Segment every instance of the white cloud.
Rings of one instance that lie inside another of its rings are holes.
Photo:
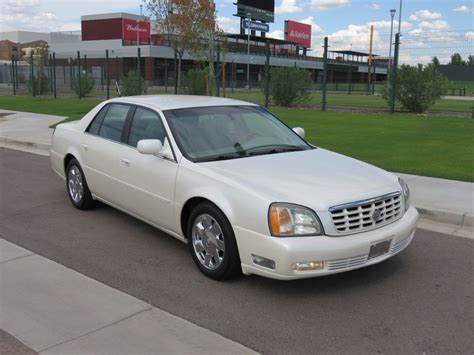
[[[469,6],[463,5],[458,7],[457,7],[453,9],[454,12],[465,13],[469,13],[473,12],[473,9],[468,7]]]
[[[239,32],[240,23],[240,19],[236,17],[228,18],[230,17],[221,16],[217,16],[217,21],[222,29],[226,32],[231,33],[235,33]]]
[[[302,20],[299,21],[302,23],[304,23],[312,26],[312,34],[317,34],[323,32],[322,28],[314,21],[314,17],[312,16],[310,16]]]
[[[374,29],[380,30],[389,31],[391,26],[391,21],[387,21],[381,20],[383,21],[375,21],[367,23],[367,25],[374,25]],[[413,25],[409,22],[405,21],[402,21],[401,25],[401,29],[406,31],[411,29]],[[398,21],[395,20],[393,23],[394,29],[398,29]]]
[[[311,5],[314,9],[319,10],[327,10],[335,8],[344,7],[349,4],[349,0],[311,0]]]
[[[373,3],[369,5],[370,8],[374,10],[379,10],[381,9],[381,5],[376,3]]]
[[[437,31],[449,29],[449,25],[446,21],[442,20],[438,20],[431,22],[427,21],[423,21],[418,24],[418,27],[423,30],[433,31]]]
[[[423,10],[419,10],[410,16],[410,20],[415,21],[419,21],[434,20],[439,19],[443,16],[439,13],[431,12],[431,11],[424,9]]]
[[[284,32],[280,30],[276,30],[268,33],[268,36],[269,38],[284,39]]]
[[[282,0],[280,5],[276,7],[275,8],[275,13],[278,14],[287,14],[298,13],[303,11],[303,7],[296,6],[296,0]]]

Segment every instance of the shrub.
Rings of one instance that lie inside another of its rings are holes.
[[[207,74],[205,70],[201,69],[190,69],[186,74],[184,78],[184,90],[186,94],[193,95],[206,95],[207,83]]]
[[[141,76],[139,79],[137,72],[134,70],[130,70],[128,73],[120,78],[121,90],[121,96],[127,96],[140,95],[146,91],[147,87],[145,80]],[[141,86],[139,91],[139,82]]]
[[[439,99],[446,92],[448,85],[448,80],[438,71],[434,65],[423,66],[419,65],[418,67],[406,65],[402,65],[398,70],[396,84],[396,101],[400,103],[403,107],[411,112],[420,113],[424,112]],[[388,82],[387,86],[382,89],[382,96],[389,105],[391,104],[392,90],[392,83]],[[393,77],[393,73],[390,73],[390,77]]]
[[[80,74],[76,74],[72,79],[72,87],[73,91],[77,94],[79,98],[83,98],[84,97],[91,92],[94,86],[94,81],[93,77],[89,74],[86,74],[82,73]]]
[[[275,103],[281,106],[290,106],[297,103],[301,103],[306,101],[309,99],[309,95],[312,84],[312,80],[310,74],[307,70],[301,68],[285,67],[276,67],[271,69],[270,79],[271,77],[270,85],[270,89],[269,93]]]
[[[48,77],[42,72],[41,71],[37,71],[34,75],[34,84],[32,81],[31,75],[28,81],[28,88],[30,92],[33,92],[33,83],[34,85],[34,94],[37,95],[41,95],[47,93],[50,87],[50,81]]]

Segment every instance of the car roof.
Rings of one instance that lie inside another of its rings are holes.
[[[244,105],[259,106],[255,104],[243,101],[225,98],[206,96],[180,95],[144,95],[142,96],[131,96],[111,99],[109,102],[118,102],[131,104],[152,106],[159,110],[166,110],[197,107],[220,106],[239,106]]]

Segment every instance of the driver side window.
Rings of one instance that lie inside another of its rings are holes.
[[[150,110],[138,107],[135,112],[130,126],[129,135],[127,143],[131,146],[136,147],[139,141],[145,139],[159,139],[164,145],[164,140],[166,136],[165,128],[162,123],[160,118],[157,113]]]

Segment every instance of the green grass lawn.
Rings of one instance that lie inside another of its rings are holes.
[[[323,112],[312,110],[274,108],[270,110],[291,127],[300,126],[305,128],[308,141],[318,146],[362,160],[391,171],[474,182],[474,120],[449,117],[444,118],[397,114],[393,115],[339,112]],[[0,108],[66,116],[71,119],[79,119],[100,101],[93,99],[48,99],[25,97],[0,96]]]
[[[351,95],[338,93],[327,93],[327,105],[328,109],[335,108],[351,108],[349,107],[388,110],[387,104],[382,97],[378,96],[355,94]],[[431,107],[429,111],[434,112],[440,112],[444,111],[455,112],[471,112],[471,107],[474,106],[474,101],[465,101],[441,100]],[[260,92],[238,92],[230,93],[227,91],[225,96],[232,98],[262,104],[264,103],[264,95]],[[313,107],[319,109],[321,108],[322,97],[321,93],[313,93],[307,103],[301,104],[304,106]]]

